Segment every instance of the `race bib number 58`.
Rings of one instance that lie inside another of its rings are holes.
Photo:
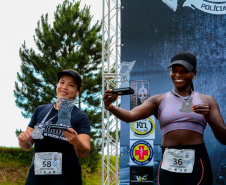
[[[35,175],[57,175],[62,174],[62,153],[54,152],[44,152],[40,153],[35,153],[34,166]]]

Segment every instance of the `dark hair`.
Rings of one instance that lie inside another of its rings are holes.
[[[191,53],[183,51],[181,51],[176,53],[175,53],[172,58],[171,61],[171,63],[177,60],[184,60],[189,63],[194,67],[195,70],[197,66],[197,61],[196,56]]]
[[[196,69],[197,67],[197,59],[195,55],[191,53],[183,51],[179,52],[178,52],[174,54],[171,60],[171,63],[169,67],[170,67],[175,64],[180,64],[187,68],[190,71],[192,71]],[[192,81],[191,88],[194,92],[194,86]]]
[[[175,64],[180,64],[187,68],[190,71],[192,71],[197,68],[197,60],[195,56],[191,53],[182,51],[183,52],[178,52],[174,54],[171,60],[171,63],[168,68]]]
[[[65,75],[68,76],[70,76],[74,78],[77,84],[77,88],[79,91],[82,85],[82,79],[79,73],[76,71],[72,69],[67,69],[65,70],[64,70],[60,72],[57,74],[58,81],[59,83],[60,78]]]

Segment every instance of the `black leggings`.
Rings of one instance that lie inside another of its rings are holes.
[[[166,171],[168,170],[161,169],[162,159],[159,166],[158,177],[158,185],[212,185],[213,181],[213,178],[211,166],[208,154],[206,150],[206,148],[204,144],[199,144],[197,145],[186,145],[173,147],[169,147],[167,148],[184,149],[194,149],[195,151],[195,162],[194,166],[193,171],[192,173],[177,173]],[[166,147],[162,147],[162,153],[164,153]]]

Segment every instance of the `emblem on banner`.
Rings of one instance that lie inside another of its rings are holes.
[[[135,164],[140,165],[146,165],[152,160],[153,156],[153,149],[151,145],[151,144],[146,141],[142,140],[141,140],[139,141],[138,141],[134,143],[133,144],[130,149],[130,155],[131,159]]]
[[[186,0],[183,5],[182,7],[189,7],[193,9],[197,9],[207,13],[214,14],[226,14],[226,1],[224,0],[198,0],[200,1],[194,0]],[[178,0],[162,0],[164,3],[174,11],[176,11],[178,7]]]
[[[143,103],[146,99],[150,97],[149,80],[141,80],[137,81],[131,81],[131,88],[135,89],[134,90],[134,95],[133,93],[130,97],[131,100],[130,107],[132,109],[137,106]]]
[[[130,185],[145,184],[152,184],[154,183],[153,174],[153,166],[131,166],[130,169]]]
[[[152,118],[148,118],[140,120],[139,120],[132,123],[131,124],[131,129],[135,136],[140,137],[146,137],[152,134],[153,134],[153,133],[155,129],[155,124]]]

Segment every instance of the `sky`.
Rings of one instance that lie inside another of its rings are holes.
[[[41,19],[41,15],[48,13],[49,19],[49,23],[53,23],[53,17],[56,10],[56,6],[63,3],[63,0],[12,0],[8,1],[2,1],[0,8],[0,25],[1,23],[0,32],[0,77],[1,81],[0,102],[0,146],[11,147],[19,147],[17,138],[15,134],[16,129],[26,130],[26,128],[30,120],[23,118],[21,111],[22,109],[18,108],[15,103],[15,99],[13,91],[15,87],[15,81],[17,81],[17,72],[21,72],[20,71],[21,60],[19,56],[19,50],[25,40],[27,48],[31,48],[36,49],[35,44],[33,40],[33,35],[35,35],[35,28],[37,28],[37,22]],[[90,6],[90,14],[93,15],[92,24],[96,23],[97,20],[101,20],[102,16],[102,0],[81,0],[80,8],[83,8],[85,4]]]

